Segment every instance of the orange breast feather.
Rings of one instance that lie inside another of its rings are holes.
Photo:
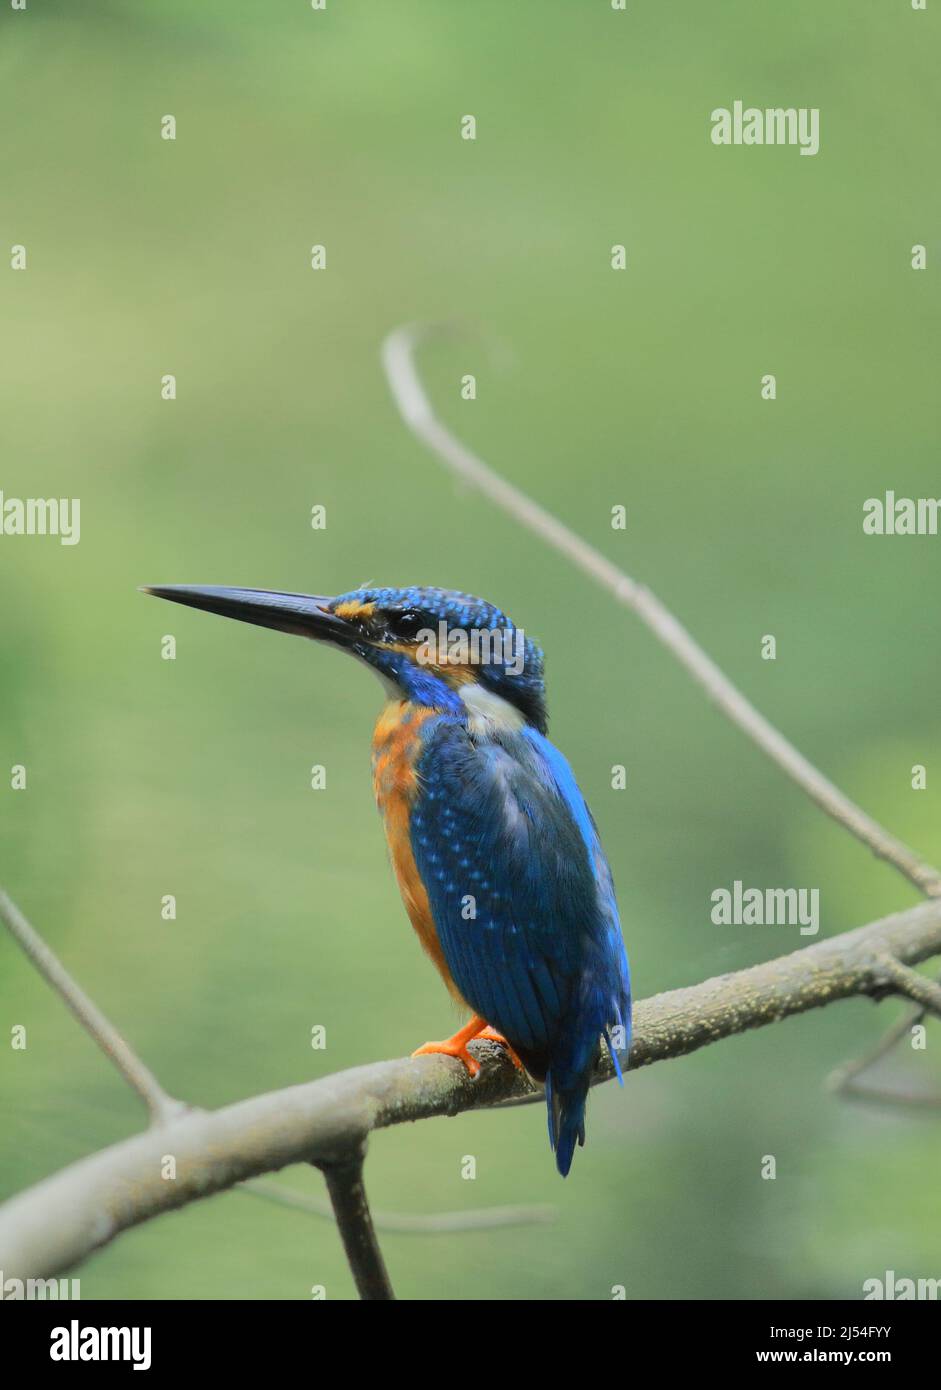
[[[373,742],[374,787],[378,806],[382,813],[393,867],[407,912],[423,948],[431,958],[452,995],[463,1003],[441,949],[426,890],[419,874],[411,847],[409,822],[418,786],[414,763],[420,751],[420,727],[435,711],[403,701],[391,701],[382,712],[375,728]]]

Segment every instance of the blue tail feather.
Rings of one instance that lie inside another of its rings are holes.
[[[563,1029],[566,1042],[551,1054],[545,1082],[550,1144],[555,1154],[557,1169],[564,1178],[570,1170],[576,1145],[583,1146],[585,1142],[585,1116],[587,1097],[600,1049],[599,1037],[603,1038],[612,1058],[619,1083],[623,1085],[622,1069],[618,1051],[612,1044],[608,1025],[596,1023],[605,1004],[602,1000],[587,1024],[583,1023],[579,1032],[572,1041]],[[619,1028],[624,1027],[629,1043],[630,1025],[630,999],[626,989],[624,996],[610,1011]]]
[[[551,1055],[545,1083],[550,1144],[555,1153],[557,1170],[564,1178],[570,1170],[576,1144],[584,1146],[586,1100],[599,1049],[599,1029],[591,1025],[573,1040],[564,1034],[565,1043]]]
[[[585,1110],[590,1074],[580,1079],[576,1085],[568,1087],[563,1091],[554,1086],[551,1070],[546,1079],[546,1093],[550,1144],[554,1151],[558,1170],[564,1178],[570,1171],[576,1144],[585,1145]]]

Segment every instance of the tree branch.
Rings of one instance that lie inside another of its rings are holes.
[[[0,1266],[7,1277],[50,1277],[69,1268],[122,1232],[155,1216],[295,1162],[334,1163],[365,1142],[371,1132],[401,1123],[491,1106],[507,1099],[538,1093],[495,1043],[472,1044],[483,1066],[475,1081],[455,1059],[429,1056],[377,1063],[253,1098],[214,1112],[192,1111],[81,1160],[8,1201],[0,1210]],[[941,952],[941,902],[930,902],[759,965],[641,1001],[635,1010],[635,1032],[630,1059],[632,1069],[686,1054],[720,1039],[853,996],[883,997],[887,990],[886,956],[910,966]],[[595,1080],[609,1080],[613,1070],[605,1053]],[[175,1158],[175,1178],[165,1178],[167,1154]]]
[[[498,507],[559,552],[637,616],[681,664],[731,722],[739,728],[821,808],[930,897],[941,896],[941,873],[869,816],[811,764],[741,693],[652,591],[634,580],[558,519],[484,463],[436,418],[415,366],[415,349],[431,330],[427,326],[408,325],[395,330],[383,343],[382,359],[395,401],[406,424],[456,476],[480,489]]]
[[[364,1148],[360,1148],[344,1160],[319,1164],[324,1174],[334,1213],[349,1264],[361,1299],[365,1301],[392,1301],[395,1297],[373,1226],[363,1179]]]
[[[134,1052],[98,1007],[77,983],[5,892],[0,888],[0,918],[46,981],[55,989],[84,1028],[146,1105],[153,1125],[162,1124],[187,1107],[165,1092],[151,1071]]]

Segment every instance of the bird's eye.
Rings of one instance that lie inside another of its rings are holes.
[[[428,615],[416,610],[403,610],[389,614],[389,629],[394,636],[409,639],[413,637],[423,628],[429,626]]]

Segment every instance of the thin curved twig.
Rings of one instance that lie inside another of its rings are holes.
[[[382,360],[395,401],[405,423],[458,478],[479,488],[493,503],[565,557],[632,611],[674,656],[724,714],[817,804],[930,898],[941,896],[941,873],[874,820],[830,781],[751,704],[652,591],[634,580],[599,551],[476,456],[435,415],[417,371],[414,351],[433,329],[422,325],[406,325],[392,332],[383,343]]]
[[[372,1212],[373,1225],[377,1231],[399,1234],[435,1235],[527,1225],[551,1224],[557,1217],[557,1208],[547,1204],[513,1205],[432,1213]],[[335,1214],[330,1200],[322,1200],[314,1195],[286,1188],[267,1179],[254,1179],[235,1187],[235,1191],[320,1218],[333,1220]]]
[[[0,888],[0,918],[40,973],[64,1001],[83,1027],[147,1106],[151,1123],[155,1125],[165,1123],[187,1107],[168,1095],[147,1066],[134,1052],[94,1002],[77,983],[8,895]]]
[[[929,1091],[914,1091],[863,1082],[863,1076],[892,1052],[906,1037],[910,1037],[913,1029],[924,1022],[928,1010],[926,1006],[919,1006],[904,1013],[875,1044],[860,1055],[842,1064],[831,1073],[827,1084],[834,1093],[846,1099],[867,1103],[922,1108],[941,1108],[941,1093]]]

